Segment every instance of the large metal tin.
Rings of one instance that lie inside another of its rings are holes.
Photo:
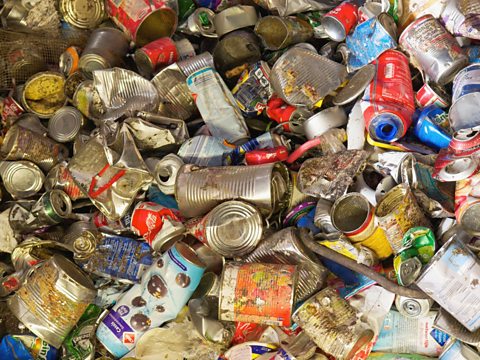
[[[470,128],[480,125],[480,112],[478,111],[480,104],[480,64],[473,64],[459,71],[453,82],[452,99],[452,105],[449,111],[449,120],[452,127],[455,130]]]
[[[0,161],[0,175],[6,190],[11,194],[14,199],[24,198],[29,197],[37,193],[42,187],[45,179],[44,175],[37,165],[28,161],[16,161],[14,162]]]
[[[102,22],[105,17],[105,4],[103,0],[61,0],[59,3],[60,12],[65,22],[78,28],[85,29],[92,29],[97,27]]]
[[[228,8],[222,11],[215,16],[213,20],[218,37],[221,37],[226,34],[235,30],[246,27],[253,26],[256,24],[258,19],[256,10],[254,6],[237,5]]]
[[[201,168],[186,165],[181,168],[177,176],[175,188],[175,194],[181,214],[187,218],[203,215],[225,200],[234,199],[243,200],[254,204],[263,215],[270,215],[277,212],[287,205],[291,191],[291,185],[287,168],[281,163],[246,166],[232,166]]]

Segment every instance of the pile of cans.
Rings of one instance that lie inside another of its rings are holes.
[[[0,359],[5,360],[194,360],[401,360],[480,360],[480,61],[480,2],[476,0],[252,0],[127,0],[74,0],[44,1],[4,0],[0,6],[0,49],[0,81],[13,80],[0,90],[0,225]]]

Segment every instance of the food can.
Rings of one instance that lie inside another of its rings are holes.
[[[332,106],[317,113],[306,120],[303,124],[303,129],[306,136],[308,140],[311,140],[322,135],[331,129],[339,127],[346,125],[348,120],[345,112],[342,107],[336,106]]]
[[[478,220],[480,215],[480,198],[477,194],[480,180],[480,174],[475,174],[473,176],[457,181],[455,191],[455,216],[457,220],[468,233],[476,236],[480,236],[480,224]]]
[[[88,79],[87,78],[83,72],[77,69],[77,71],[76,71],[70,75],[69,75],[65,81],[64,88],[64,92],[69,102],[73,103],[74,94],[81,83]]]
[[[292,265],[276,264],[226,262],[221,279],[219,303],[219,319],[225,321],[236,321],[281,326],[290,326],[294,302],[294,293],[297,277],[296,266]]]
[[[358,22],[358,6],[353,2],[348,1],[344,1],[339,5],[332,10],[327,13],[323,18],[321,22],[325,33],[333,40],[338,42],[342,42]]]
[[[297,309],[293,315],[293,319],[315,343],[318,347],[328,354],[332,355],[338,360],[350,360],[370,342],[374,336],[374,332],[364,323],[360,321],[356,310],[342,298],[337,293],[333,288],[327,287],[306,301]]]
[[[313,37],[313,28],[308,23],[308,22],[298,17],[293,17],[265,16],[258,21],[255,26],[255,32],[260,38],[265,48],[269,50],[279,50],[294,44],[305,42]]]
[[[477,110],[480,105],[480,64],[473,64],[459,71],[453,82],[452,99],[452,105],[449,111],[449,118],[451,126],[455,130],[470,128],[480,125],[480,112]]]
[[[70,106],[66,106],[57,110],[52,117],[48,120],[48,133],[49,137],[58,142],[63,143],[69,142],[73,141],[80,131],[85,122],[85,120],[81,112],[74,107]]]
[[[85,75],[91,78],[94,70],[102,70],[115,67],[121,65],[124,57],[127,53],[129,49],[129,43],[127,38],[120,30],[110,27],[104,27],[94,30],[91,34],[79,60],[79,67]]]
[[[28,328],[35,334],[56,348],[60,348],[64,340],[75,325],[89,304],[95,299],[96,293],[93,283],[78,267],[61,255],[56,254],[40,266],[32,269],[22,287],[8,299],[8,305],[13,314]]]
[[[451,103],[451,98],[449,94],[441,87],[431,82],[426,81],[422,86],[415,94],[415,100],[419,107],[426,107],[430,105],[434,105],[441,108],[447,108]]]
[[[79,66],[80,55],[82,51],[79,47],[73,46],[69,46],[61,55],[59,61],[59,66],[61,71],[65,77],[68,77],[77,71]]]
[[[150,42],[159,38],[172,36],[176,29],[177,23],[177,17],[176,10],[172,7],[176,8],[176,4],[161,0],[150,0],[128,1],[119,2],[112,0],[106,0],[107,12],[111,19],[120,29],[126,33],[129,38],[135,42],[137,46],[143,46]]]
[[[178,53],[175,42],[172,39],[165,37],[153,41],[140,48],[135,51],[135,62],[141,75],[145,77],[149,77],[154,73],[156,69],[169,65],[177,61],[178,57]]]
[[[373,250],[380,259],[388,258],[392,254],[392,250],[383,229],[378,226],[375,214],[375,210],[365,196],[359,193],[347,193],[336,200],[332,206],[330,213],[333,225],[337,229],[342,232],[356,245],[362,245]]]
[[[205,272],[201,279],[199,284],[195,291],[192,295],[191,299],[197,299],[207,297],[219,297],[220,280],[219,276],[212,272]]]
[[[184,75],[188,77],[188,76],[201,69],[207,67],[214,67],[214,63],[212,55],[208,52],[204,52],[200,54],[180,61],[177,64],[180,69]]]
[[[181,214],[188,218],[203,215],[225,200],[236,199],[249,202],[257,207],[263,215],[270,215],[279,211],[287,205],[290,198],[291,186],[288,170],[283,163],[275,163],[262,165],[242,166],[226,166],[220,167],[198,168],[186,165],[181,168],[176,181],[175,194]]]
[[[452,81],[458,71],[468,64],[468,58],[450,33],[447,32],[437,19],[430,14],[421,17],[409,25],[402,33],[399,39],[399,43],[413,59],[412,59],[427,75],[429,79],[438,84],[443,85]]]
[[[478,315],[480,311],[480,304],[477,300],[480,296],[480,288],[475,285],[480,275],[480,261],[476,255],[461,241],[454,236],[436,253],[415,283],[424,292],[472,333],[480,328],[480,318]]]
[[[94,29],[103,21],[106,15],[105,10],[105,4],[103,0],[59,0],[59,9],[63,19],[67,23],[77,28],[84,29]]]
[[[10,195],[15,199],[20,199],[30,197],[40,191],[43,185],[45,177],[43,173],[38,166],[31,162],[27,161],[16,161],[14,162],[0,161],[0,175],[3,181],[3,185]]]
[[[426,316],[430,310],[432,305],[433,305],[434,301],[430,299],[418,299],[397,295],[395,299],[395,305],[397,309],[403,316],[411,318],[418,318]]]
[[[173,247],[168,250],[151,265],[143,275],[140,284],[136,284],[121,297],[99,325],[96,333],[98,341],[112,354],[117,357],[122,357],[135,347],[136,342],[148,329],[158,327],[167,321],[174,319],[190,298],[197,287],[204,272],[205,264],[198,258],[193,249],[181,242],[177,242]]]
[[[470,347],[466,345],[462,342],[458,340],[452,338],[445,346],[442,352],[439,357],[439,360],[480,360],[480,355]]]
[[[402,243],[404,234],[411,228],[417,226],[423,226],[431,228],[431,224],[424,214],[422,210],[419,206],[411,190],[407,184],[399,184],[387,192],[378,204],[375,213],[378,219],[380,227],[384,230],[392,249],[395,254],[399,252],[403,247]]]
[[[226,34],[235,30],[247,27],[253,26],[257,23],[258,19],[256,8],[254,6],[236,5],[237,6],[232,6],[216,14],[213,20],[218,37],[221,37]]]
[[[263,231],[262,217],[258,210],[253,206],[245,202],[233,200],[224,202],[218,205],[206,215],[203,218],[190,220],[186,225],[187,231],[220,255],[230,258],[242,257],[250,253],[256,248],[262,237]]]

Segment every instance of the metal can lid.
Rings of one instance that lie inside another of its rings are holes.
[[[37,165],[28,161],[18,161],[14,162],[4,162],[0,163],[0,173],[6,190],[15,198],[25,198],[33,195],[38,192],[42,188],[45,177],[43,173]]]
[[[253,26],[257,23],[258,18],[256,10],[254,6],[250,6],[238,5],[226,9],[217,14],[213,20],[215,27],[217,35],[220,37],[228,33],[238,29],[246,27]]]
[[[355,73],[348,83],[335,97],[332,101],[334,105],[344,105],[349,103],[354,100],[363,93],[363,92],[373,79],[376,72],[376,68],[374,64],[369,64],[363,67]]]
[[[134,54],[134,58],[135,62],[140,74],[145,77],[148,77],[153,76],[152,75],[155,70],[155,66],[152,61],[150,57],[141,49],[137,49]]]
[[[414,257],[405,260],[401,263],[397,274],[398,278],[399,284],[403,286],[408,286],[414,283],[420,274],[422,269],[422,263],[420,259],[416,257]]]
[[[48,135],[53,139],[59,142],[63,143],[73,141],[76,136],[80,130],[83,124],[84,120],[82,113],[74,107],[69,106],[65,106],[56,111],[54,115],[49,119],[48,126]]]
[[[94,28],[100,24],[106,15],[104,1],[100,0],[60,0],[60,11],[65,22],[80,29],[90,29]]]
[[[79,62],[79,68],[84,72],[85,76],[86,74],[90,79],[94,70],[101,70],[106,69],[110,67],[110,65],[105,58],[100,55],[91,53],[91,54],[82,55]]]

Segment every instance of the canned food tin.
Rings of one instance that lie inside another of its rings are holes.
[[[398,311],[404,316],[411,318],[418,318],[426,316],[430,310],[432,305],[433,305],[434,301],[430,299],[418,299],[401,296],[397,295],[395,299],[395,305]]]
[[[106,14],[105,11],[105,4],[103,0],[60,0],[59,5],[60,12],[64,21],[73,26],[82,29],[92,29],[97,27],[103,20]]]
[[[477,195],[477,189],[480,185],[480,174],[476,174],[468,178],[460,180],[456,182],[455,197],[455,215],[457,220],[468,233],[476,236],[480,236],[480,224],[478,220],[480,215],[480,199]]]
[[[178,172],[184,164],[183,160],[175,154],[171,153],[159,160],[156,158],[149,158],[145,159],[145,163],[152,173],[157,184],[160,190],[165,194],[170,195],[174,195],[175,191],[175,183]]]
[[[0,175],[6,190],[11,194],[14,199],[27,198],[37,193],[42,187],[45,179],[44,175],[37,165],[28,161],[16,161],[14,162],[0,161]]]
[[[480,304],[477,300],[480,296],[480,287],[474,285],[480,276],[480,261],[463,242],[458,240],[455,237],[450,240],[436,253],[415,283],[423,291],[471,332],[478,330],[480,327],[480,318],[478,315],[480,311]]]
[[[458,71],[468,64],[468,59],[452,35],[447,32],[437,19],[429,14],[421,17],[408,26],[402,33],[399,39],[400,44],[411,56],[416,63],[427,75],[433,81],[441,85],[451,82]]]
[[[68,334],[80,318],[89,304],[93,301],[96,295],[96,291],[91,280],[72,263],[61,255],[54,255],[53,257],[31,272],[22,286],[8,301],[9,308],[20,321],[35,334],[55,347],[59,348]]]
[[[257,12],[254,6],[237,5],[228,8],[222,11],[215,16],[213,20],[218,37],[221,37],[226,34],[235,30],[255,25],[258,21]]]
[[[311,140],[322,135],[331,129],[339,127],[346,125],[348,120],[345,112],[342,107],[337,106],[333,106],[323,110],[312,116],[306,120],[303,124],[304,133],[308,140]]]
[[[65,106],[57,110],[54,114],[49,120],[48,125],[48,135],[57,142],[64,143],[73,141],[77,135],[84,124],[84,119],[82,113],[74,107],[69,106]]]
[[[61,55],[59,61],[59,65],[60,69],[64,76],[68,77],[74,73],[78,70],[79,64],[80,55],[82,50],[75,46],[69,46]]]
[[[150,0],[128,1],[119,2],[112,0],[107,0],[107,13],[115,24],[126,33],[129,38],[135,42],[137,46],[143,46],[152,41],[164,37],[170,37],[175,32],[177,24],[177,15],[170,2],[166,2],[161,0]]]
[[[298,17],[264,16],[255,24],[255,33],[260,37],[265,48],[269,50],[279,50],[294,44],[305,42],[313,37],[313,28],[304,20]]]
[[[455,78],[453,83],[452,98],[452,105],[449,112],[449,118],[452,128],[456,130],[475,127],[480,125],[480,112],[477,110],[480,105],[480,64],[472,64],[459,72]]]
[[[68,100],[72,103],[73,103],[74,94],[81,83],[88,79],[87,78],[83,72],[79,70],[78,70],[67,77],[67,78],[64,85],[64,92]]]
[[[261,240],[263,232],[263,228],[262,217],[257,209],[253,206],[247,203],[233,200],[235,201],[227,201],[217,206],[202,218],[193,220],[186,224],[187,230],[190,233],[220,255],[230,258],[241,257],[246,255],[253,251]]]
[[[379,221],[379,225],[385,232],[385,233],[394,253],[398,253],[403,247],[402,243],[404,234],[411,228],[417,226],[423,226],[431,228],[431,224],[422,211],[408,185],[404,184],[399,184],[385,194],[377,206],[375,213]]]
[[[430,105],[434,105],[441,108],[447,108],[451,103],[451,98],[449,94],[441,87],[431,82],[425,82],[422,86],[416,93],[415,97],[417,104],[421,107],[426,107]]]
[[[336,291],[332,288],[327,287],[306,301],[297,309],[293,315],[293,319],[306,333],[315,343],[322,350],[340,360],[346,360],[353,359],[355,355],[372,340],[374,333],[365,323],[359,321],[357,311],[338,295]]]
[[[178,57],[177,49],[175,43],[172,39],[164,37],[166,38],[161,38],[147,44],[141,48],[136,50],[135,55],[135,61],[140,74],[145,77],[150,77],[158,68],[169,65],[177,61]]]
[[[35,74],[26,81],[22,95],[22,103],[25,109],[35,114],[41,118],[48,118],[54,114],[56,110],[65,105],[67,99],[63,91],[65,80],[62,74],[48,71]]]
[[[269,264],[253,263],[245,264],[234,262],[227,262],[224,267],[220,286],[219,319],[226,321],[237,321],[280,326],[290,326],[293,307],[294,293],[297,275],[296,266],[292,265]]]
[[[338,42],[342,42],[346,37],[354,26],[358,23],[358,6],[354,3],[349,1],[345,1],[336,7],[325,15],[322,20],[322,25],[326,34],[333,40]]]

